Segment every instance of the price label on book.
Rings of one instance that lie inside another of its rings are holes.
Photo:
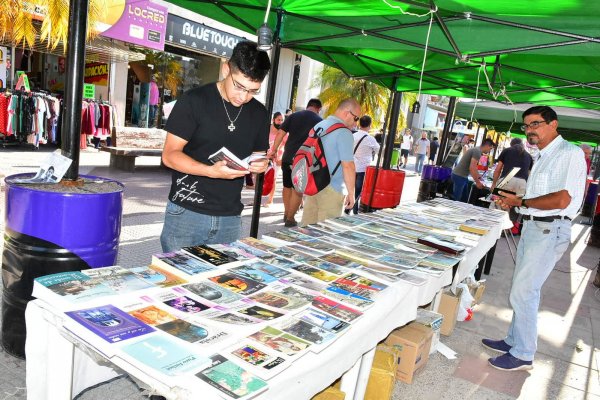
[[[94,99],[95,97],[95,85],[93,84],[88,84],[84,83],[83,92],[83,98],[88,99]]]

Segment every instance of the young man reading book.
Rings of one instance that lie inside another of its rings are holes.
[[[225,243],[237,240],[241,233],[241,192],[245,175],[251,173],[263,173],[268,164],[266,158],[252,161],[247,170],[231,169],[225,161],[210,162],[209,157],[224,146],[238,158],[244,159],[254,153],[266,153],[268,148],[269,116],[264,106],[253,97],[260,92],[261,84],[270,68],[270,62],[267,53],[258,50],[255,43],[244,41],[235,46],[230,61],[222,65],[223,80],[187,91],[177,102],[166,125],[167,135],[162,156],[163,163],[173,170],[171,187],[165,213],[165,220],[161,238],[163,252],[176,251],[183,247],[204,244]]]

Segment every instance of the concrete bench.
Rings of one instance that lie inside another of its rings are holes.
[[[129,172],[134,172],[135,168],[135,159],[139,156],[161,156],[167,132],[161,129],[132,127],[120,127],[114,129],[111,136],[112,146],[108,146],[100,147],[101,151],[105,151],[110,153],[110,167]]]

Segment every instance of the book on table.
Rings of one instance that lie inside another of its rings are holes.
[[[238,260],[220,251],[213,248],[208,245],[197,245],[195,246],[191,246],[183,247],[182,251],[192,256],[197,258],[202,261],[209,263],[215,266],[222,266],[226,264],[232,263]]]
[[[64,319],[63,325],[65,329],[69,331],[89,345],[109,358],[118,353],[118,348],[113,344],[125,341],[154,332],[155,329],[131,316],[114,306],[110,305],[104,305],[73,311],[69,311],[65,313],[69,318]]]
[[[152,255],[152,264],[157,266],[183,278],[188,279],[192,277],[205,272],[213,271],[217,268],[215,266],[190,255],[182,251],[172,252],[156,254]]]
[[[231,399],[244,400],[254,397],[268,389],[268,384],[263,380],[238,365],[222,355],[217,353],[210,356],[210,366],[199,372],[196,375],[199,379],[210,386],[226,399]]]
[[[72,308],[78,304],[99,299],[117,294],[111,287],[79,271],[70,271],[39,277],[34,280],[32,296],[63,309]]]
[[[161,375],[171,376],[179,376],[190,374],[207,366],[210,365],[210,360],[206,357],[199,355],[190,344],[179,342],[167,335],[158,332],[147,336],[137,341],[123,345],[118,357],[124,360],[157,379],[161,380]]]

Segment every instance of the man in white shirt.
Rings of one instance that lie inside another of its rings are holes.
[[[400,157],[405,159],[403,165],[401,162],[400,167],[404,166],[406,168],[407,166],[409,153],[411,148],[413,147],[413,140],[411,132],[411,130],[407,128],[402,135],[402,141],[400,146],[401,152]]]
[[[415,171],[417,174],[421,174],[423,166],[425,159],[429,156],[430,146],[430,142],[427,138],[427,132],[422,132],[421,137],[415,144],[414,148],[414,152],[416,156]]]
[[[542,286],[560,258],[569,246],[571,235],[571,220],[576,217],[583,200],[586,176],[586,164],[582,150],[564,140],[557,131],[558,124],[557,115],[549,106],[535,106],[523,112],[524,125],[522,127],[530,144],[537,144],[540,150],[540,157],[534,164],[528,179],[525,194],[523,198],[500,191],[502,197],[496,202],[504,209],[517,206],[524,219],[524,226],[518,248],[515,268],[510,295],[510,303],[513,309],[513,317],[506,338],[502,340],[483,339],[482,342],[485,347],[505,354],[488,360],[491,366],[503,370],[523,370],[533,368],[532,362],[537,348],[537,316]]]
[[[355,202],[353,208],[353,213],[358,214],[358,200],[361,195],[366,169],[371,163],[375,155],[379,150],[380,146],[375,139],[375,138],[368,133],[371,127],[372,119],[370,116],[365,115],[360,118],[359,123],[360,129],[353,134],[354,140],[354,161],[356,170],[355,191]],[[350,210],[345,210],[346,214],[350,214]]]

